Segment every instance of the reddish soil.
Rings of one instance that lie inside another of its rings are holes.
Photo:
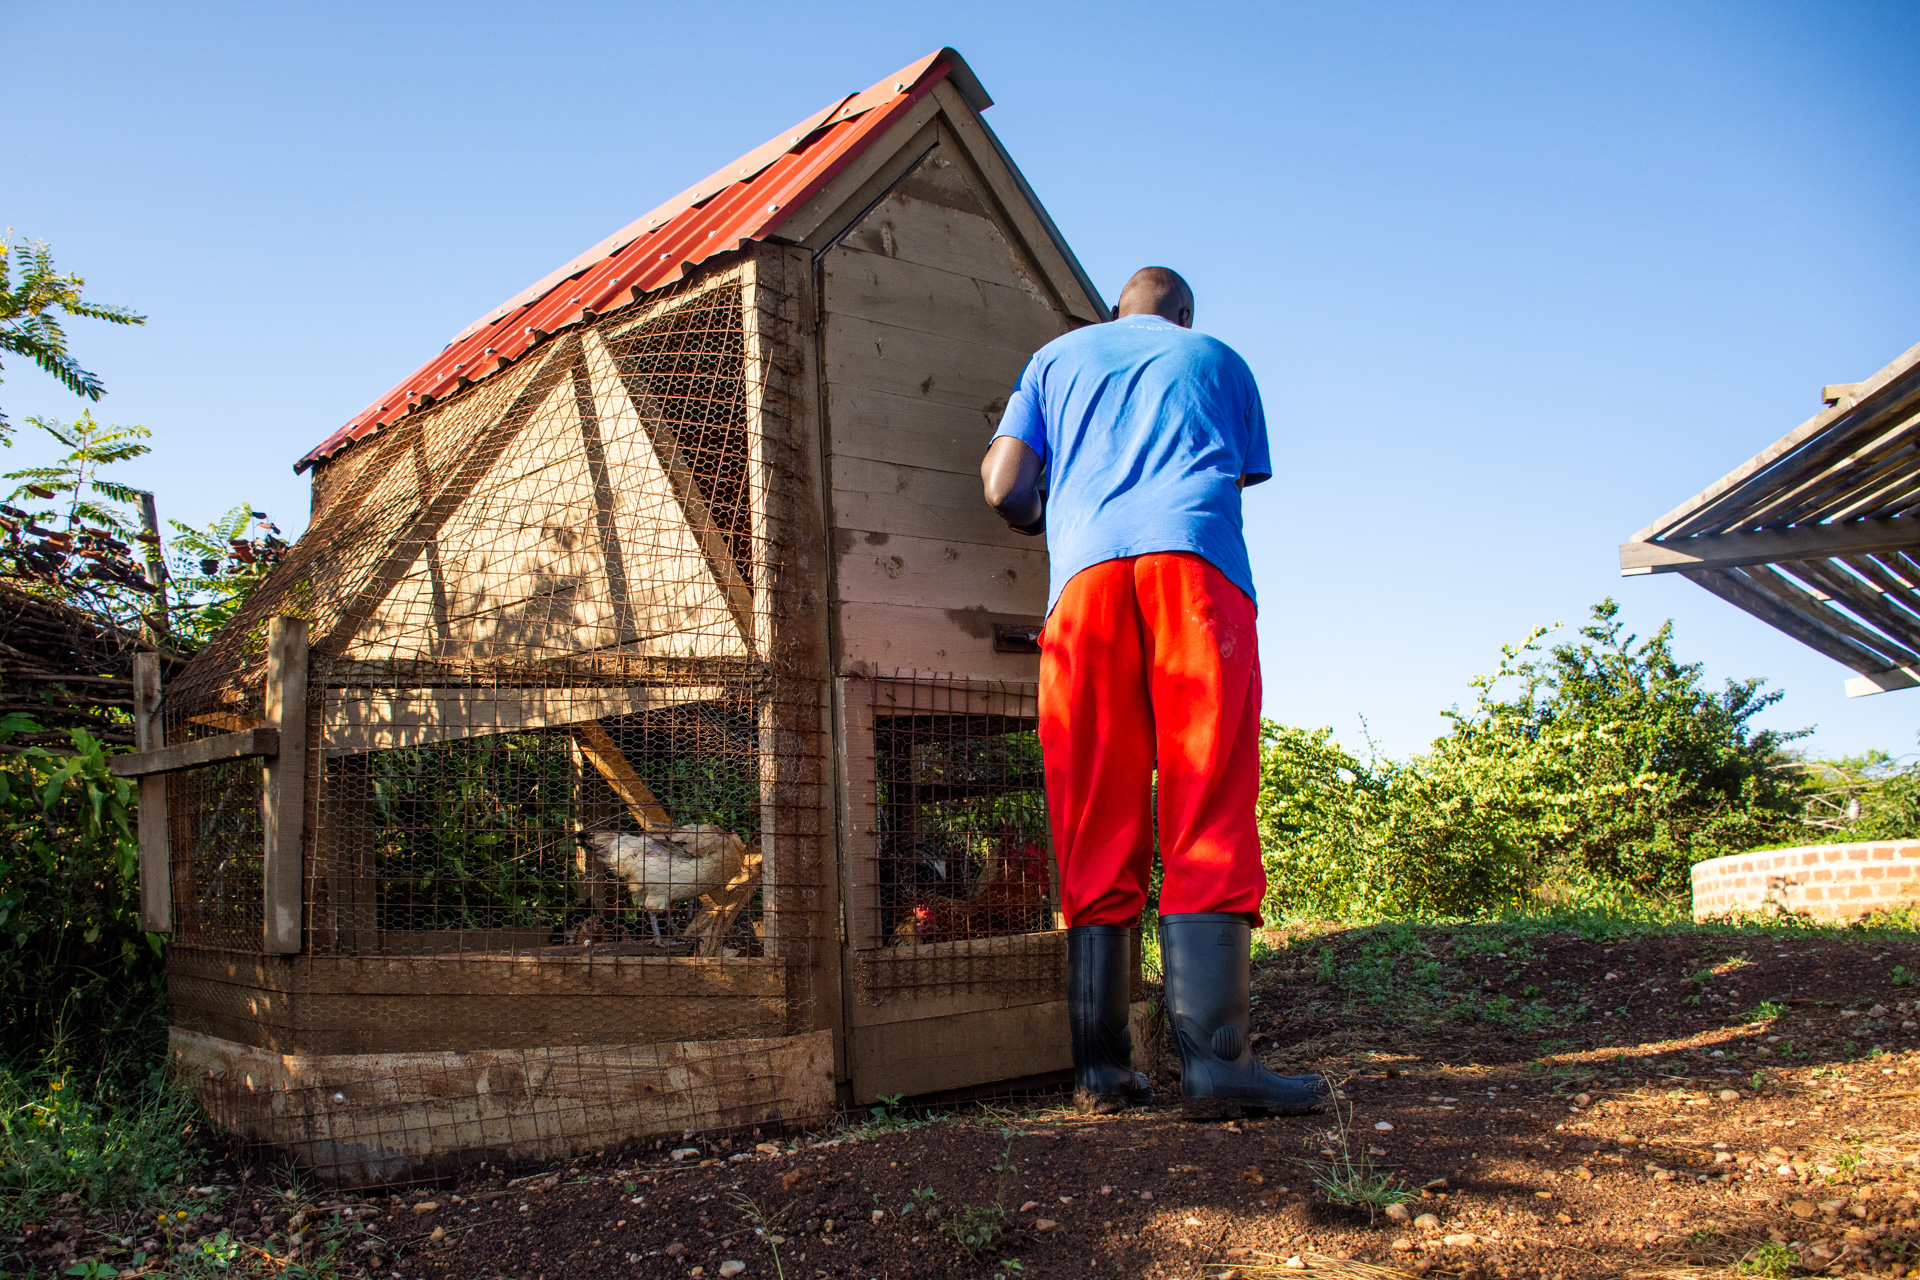
[[[340,1274],[435,1280],[720,1276],[771,1277],[931,1277],[1009,1274],[1001,1259],[1019,1258],[1021,1277],[1298,1274],[1580,1277],[1760,1274],[1920,1274],[1920,942],[1706,933],[1590,941],[1565,933],[1389,928],[1286,936],[1257,968],[1257,1029],[1273,1066],[1315,1065],[1343,1077],[1352,1115],[1344,1147],[1418,1194],[1406,1209],[1438,1219],[1431,1227],[1330,1203],[1314,1176],[1342,1146],[1334,1115],[1192,1124],[1169,1105],[1089,1120],[1041,1100],[957,1109],[899,1129],[866,1124],[816,1138],[746,1134],[687,1143],[701,1150],[675,1164],[664,1150],[581,1162],[524,1176],[311,1206],[308,1239],[339,1242]],[[283,1257],[287,1243],[272,1198],[217,1193],[194,1235],[227,1228]],[[1005,1209],[1006,1233],[970,1258],[948,1228],[997,1204]],[[59,1261],[97,1254],[124,1266],[125,1254],[81,1232]],[[75,1218],[24,1243],[33,1254],[83,1225]],[[1161,1061],[1163,1096],[1178,1091],[1171,1058]]]

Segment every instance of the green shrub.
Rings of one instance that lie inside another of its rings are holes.
[[[108,1046],[123,1049],[131,1036],[151,1035],[159,1022],[163,972],[161,936],[145,934],[140,926],[131,783],[109,774],[104,747],[83,729],[73,729],[73,755],[55,755],[35,747],[0,758],[0,938],[0,1024],[7,1028],[0,1059],[17,1069],[37,1065],[38,1050],[59,1041],[68,1060],[99,1069],[109,1061]],[[0,718],[0,743],[35,726],[25,716]]]
[[[181,1088],[166,1077],[163,1059],[152,1053],[132,1052],[107,1073],[78,1069],[57,1050],[49,1050],[40,1065],[24,1070],[0,1068],[0,1226],[11,1232],[43,1215],[65,1193],[101,1207],[116,1208],[140,1201],[183,1177],[195,1159],[197,1109]]]
[[[0,1226],[33,1220],[67,1192],[97,1205],[124,1206],[183,1176],[193,1155],[195,1107],[165,1075],[162,939],[140,929],[131,784],[110,774],[102,745],[84,730],[74,729],[71,756],[32,748],[0,758],[0,1021],[7,1029],[0,1051]],[[0,743],[35,726],[23,716],[0,719]]]
[[[1673,655],[1671,622],[1644,641],[1626,634],[1611,600],[1598,604],[1578,640],[1542,651],[1543,630],[1504,650],[1497,670],[1472,682],[1477,699],[1471,711],[1450,710],[1451,731],[1405,762],[1357,759],[1334,743],[1330,732],[1264,723],[1259,815],[1270,885],[1267,907],[1281,915],[1469,914],[1514,906],[1544,885],[1566,886],[1582,897],[1670,899],[1685,893],[1692,863],[1802,832],[1799,776],[1781,747],[1800,734],[1753,729],[1751,719],[1779,699],[1757,680],[1729,681],[1718,694],[1704,688],[1701,665],[1680,663]]]
[[[1887,840],[1920,838],[1920,760],[1900,761],[1878,748],[1855,756],[1805,762],[1801,770],[1807,795],[1807,818],[1821,842]]]

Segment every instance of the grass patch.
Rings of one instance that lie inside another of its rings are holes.
[[[871,1107],[866,1118],[859,1120],[845,1119],[838,1130],[843,1137],[862,1138],[921,1127],[934,1122],[937,1117],[923,1112],[918,1114],[902,1107],[903,1094],[879,1095],[878,1104]]]
[[[941,1229],[968,1259],[976,1263],[987,1262],[1008,1233],[1010,1215],[1004,1201],[1007,1180],[1018,1171],[1018,1163],[1011,1155],[1012,1144],[1023,1132],[1018,1126],[1002,1125],[999,1132],[1007,1143],[990,1169],[997,1177],[993,1202],[987,1205],[962,1204],[941,1218],[937,1207],[928,1210]],[[1007,1257],[991,1264],[998,1276],[1016,1275],[1025,1269],[1018,1258]],[[925,1204],[931,1205],[940,1198],[930,1187],[912,1193]]]
[[[65,1197],[102,1209],[118,1209],[153,1199],[181,1181],[199,1160],[200,1111],[183,1089],[166,1076],[164,1062],[156,1056],[144,1072],[82,1069],[53,1050],[26,1069],[0,1067],[0,1228],[12,1233],[45,1215]]]
[[[733,1192],[728,1195],[728,1202],[741,1216],[760,1243],[770,1251],[777,1280],[784,1280],[784,1268],[779,1249],[782,1238],[779,1233],[786,1214],[791,1206],[769,1213],[753,1198],[741,1192]]]
[[[1322,1159],[1297,1161],[1331,1204],[1367,1210],[1370,1222],[1379,1211],[1412,1198],[1417,1193],[1405,1187],[1396,1176],[1377,1170],[1363,1138],[1352,1131],[1352,1105],[1341,1106],[1339,1098],[1342,1080],[1332,1080],[1334,1125],[1319,1136],[1327,1144],[1322,1150]]]
[[[1761,1277],[1770,1280],[1782,1280],[1791,1275],[1796,1259],[1791,1250],[1781,1245],[1769,1243],[1757,1247],[1739,1261],[1737,1268],[1739,1275]]]

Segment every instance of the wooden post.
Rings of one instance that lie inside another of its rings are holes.
[[[303,872],[302,842],[305,812],[308,628],[305,619],[277,615],[269,620],[265,715],[280,734],[279,752],[266,764],[262,799],[264,915],[263,950],[269,954],[296,954],[301,951]]]
[[[171,933],[172,915],[166,775],[153,775],[140,778],[137,820],[138,854],[142,927],[146,932]],[[161,685],[158,654],[140,651],[133,656],[134,727],[137,751],[146,752],[164,747],[164,728],[158,713]]]
[[[169,605],[167,587],[167,575],[161,549],[155,498],[151,492],[139,495],[139,508],[143,533],[153,539],[146,543],[145,570],[149,581],[156,589],[153,608],[153,629],[157,637],[170,633]]]

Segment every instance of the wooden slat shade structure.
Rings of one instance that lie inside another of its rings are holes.
[[[1915,346],[1864,382],[1823,387],[1827,408],[1700,493],[1648,525],[1619,548],[1623,576],[1675,571],[1860,674],[1845,683],[1849,697],[1920,686],[1920,346]]]

